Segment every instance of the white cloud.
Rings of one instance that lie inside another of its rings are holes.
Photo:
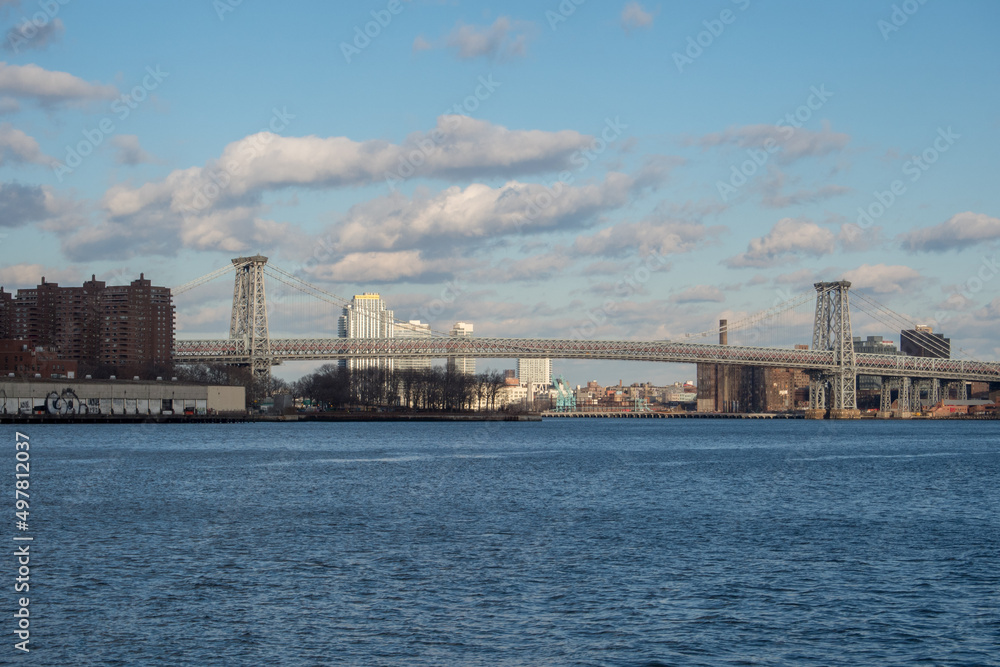
[[[670,303],[680,304],[710,302],[725,302],[725,296],[722,291],[715,287],[707,285],[700,285],[684,290],[674,295],[670,299]]]
[[[432,49],[433,45],[428,42],[423,36],[417,36],[414,40],[412,46],[413,52],[418,52]]]
[[[859,290],[868,290],[879,294],[904,292],[904,290],[911,289],[920,284],[923,279],[919,272],[907,266],[879,264],[875,265],[865,264],[857,268],[843,273],[840,278],[852,282],[852,289]]]
[[[655,190],[668,181],[674,169],[688,162],[683,158],[677,156],[659,155],[649,155],[644,158],[642,166],[635,176],[637,183],[640,187],[649,187]]]
[[[119,164],[132,166],[147,163],[155,163],[157,159],[142,148],[137,135],[120,134],[112,137],[111,142],[113,146],[117,149],[115,153],[115,161]]]
[[[797,286],[801,286],[810,285],[817,282],[816,272],[810,269],[801,269],[790,273],[780,274],[773,279],[774,284],[785,284]]]
[[[476,183],[463,188],[454,186],[432,196],[416,196],[410,199],[398,193],[369,201],[351,208],[334,233],[341,251],[402,249],[431,244],[439,247],[513,234],[526,234],[557,229],[582,227],[603,211],[627,204],[634,181],[624,174],[610,173],[603,184],[575,187],[559,184],[550,191],[545,185],[510,181],[498,188]]]
[[[732,127],[722,132],[710,134],[687,142],[699,146],[704,149],[721,146],[735,146],[742,149],[765,150],[772,145],[781,149],[772,154],[776,162],[786,164],[808,157],[822,156],[842,150],[850,140],[850,135],[831,131],[828,124],[824,123],[823,130],[816,131],[788,126],[779,126],[762,124]]]
[[[551,132],[514,130],[462,116],[442,116],[432,132],[411,134],[399,145],[377,140],[358,142],[342,137],[283,137],[265,131],[226,145],[220,156],[203,166],[176,170],[161,180],[136,186],[125,182],[108,188],[101,202],[105,219],[94,225],[84,225],[61,240],[68,256],[80,259],[144,252],[173,255],[181,246],[204,250],[241,251],[284,240],[288,226],[264,219],[262,197],[264,193],[298,187],[317,189],[370,185],[395,176],[404,160],[420,163],[419,176],[460,180],[569,169],[574,153],[590,145],[591,138],[572,131]],[[536,196],[544,199],[543,186],[510,182],[498,191],[483,185],[451,189],[434,198],[423,197],[428,205],[493,207],[492,215],[481,209],[482,220],[434,219],[432,211],[420,212],[420,206],[397,193],[354,207],[344,226],[349,232],[351,223],[393,213],[372,223],[372,240],[349,242],[346,234],[343,252],[386,249],[392,226],[417,225],[400,231],[400,244],[445,232],[444,239],[494,235],[492,224],[502,219],[500,234],[566,224],[566,215],[575,214],[585,220],[592,210],[623,204],[632,179],[615,174],[602,186],[570,188],[533,221],[515,223],[515,214],[524,212]],[[488,192],[506,196],[490,205]],[[124,148],[136,148],[138,143],[124,138]],[[355,238],[364,238],[369,230],[358,230]]]
[[[745,267],[767,267],[777,263],[787,254],[804,254],[818,257],[833,252],[835,247],[835,236],[831,231],[808,221],[790,218],[783,218],[777,222],[767,235],[750,241],[747,251],[725,261],[726,265],[736,268]]]
[[[54,267],[37,264],[20,263],[0,268],[0,285],[4,286],[8,292],[18,288],[26,288],[33,287],[40,283],[42,278],[45,278],[46,282],[53,283],[63,282],[68,283],[79,283],[81,273],[76,267]]]
[[[410,199],[397,192],[353,206],[329,235],[333,252],[340,256],[371,251],[398,251],[419,248],[439,254],[457,245],[475,245],[489,238],[584,227],[605,211],[626,205],[634,182],[628,175],[611,173],[604,183],[577,187],[561,186],[550,190],[544,185],[511,181],[498,188],[480,184],[449,188],[433,195],[419,194]],[[290,225],[261,218],[259,204],[235,205],[183,212],[164,204],[143,205],[144,196],[156,200],[161,192],[150,185],[136,190],[120,190],[109,194],[104,206],[111,215],[96,225],[83,227],[63,237],[63,252],[77,260],[143,253],[174,255],[180,248],[237,252],[288,242]]]
[[[623,223],[606,228],[590,236],[577,237],[573,249],[580,254],[612,257],[630,254],[633,250],[643,257],[652,251],[662,255],[689,252],[719,232],[719,228],[708,228],[699,223],[676,221],[660,221],[651,219],[635,223]]]
[[[762,184],[761,188],[762,194],[761,204],[768,208],[785,208],[791,206],[816,203],[834,197],[851,192],[850,188],[831,184],[812,189],[806,188],[800,188],[790,193],[784,193],[786,186],[794,184],[798,179],[789,178],[784,172],[776,169],[769,169],[769,176]]]
[[[513,21],[508,17],[502,16],[496,19],[492,25],[482,27],[459,23],[446,39],[447,46],[456,49],[458,57],[463,60],[474,59],[480,57],[506,59],[525,56],[527,52],[527,44],[532,23]]]
[[[62,20],[57,17],[39,26],[32,21],[20,24],[9,29],[5,38],[3,48],[8,52],[16,54],[29,49],[43,49],[61,38],[65,30]],[[32,32],[29,35],[27,29],[29,25]]]
[[[935,226],[919,229],[901,236],[903,247],[910,251],[937,252],[963,248],[1000,239],[1000,219],[983,214],[967,211],[953,216],[945,222]]]
[[[476,283],[491,284],[518,282],[535,282],[546,280],[568,268],[573,261],[561,247],[548,252],[532,255],[515,261],[504,261],[495,266],[484,269],[469,275]]]
[[[78,104],[98,100],[115,98],[119,93],[114,86],[96,83],[90,83],[65,72],[46,70],[34,64],[20,66],[0,62],[0,95],[21,98],[33,99],[43,105],[53,105],[61,103]]]
[[[11,162],[16,163],[31,163],[49,165],[53,159],[43,154],[36,140],[23,132],[15,128],[9,123],[2,123],[0,127],[0,164]]]
[[[649,27],[653,24],[654,18],[654,14],[645,10],[639,2],[631,1],[624,8],[621,15],[621,23],[623,28],[627,31],[632,29]]]
[[[15,183],[0,183],[0,228],[8,228],[17,227],[30,222],[36,222],[44,220],[50,213],[48,203],[48,194],[41,186],[32,186]]]
[[[106,194],[103,202],[111,216],[132,215],[152,205],[166,205],[175,211],[199,210],[226,204],[228,200],[289,187],[331,188],[372,184],[409,175],[456,179],[544,172],[568,168],[572,154],[590,145],[591,138],[569,130],[554,132],[514,130],[462,116],[441,116],[433,132],[412,134],[399,145],[377,140],[357,142],[344,137],[285,137],[265,132],[249,136],[226,146],[219,158],[205,165],[172,172],[162,181],[135,188],[127,185],[114,186]],[[226,184],[219,195],[219,181]]]
[[[391,252],[372,252],[350,253],[331,265],[320,266],[310,272],[311,278],[333,282],[370,283],[383,283],[401,281],[436,280],[451,274],[459,267],[453,259],[427,260],[417,249]]]
[[[173,256],[184,248],[207,251],[245,252],[264,247],[275,247],[283,242],[291,232],[291,225],[261,218],[254,207],[234,207],[229,209],[211,210],[199,215],[185,215],[162,208],[151,208],[136,215],[119,218],[107,218],[93,225],[80,225],[62,235],[61,241],[63,253],[74,260],[83,261],[114,258],[119,259],[143,254]]]

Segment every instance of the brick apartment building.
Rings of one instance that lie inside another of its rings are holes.
[[[32,347],[23,340],[0,339],[0,375],[7,376],[12,373],[17,378],[33,378],[38,375],[45,379],[62,378],[75,378],[79,363],[75,360],[60,359],[56,352],[39,347]]]
[[[803,408],[808,401],[809,375],[801,369],[760,367],[701,363],[697,365],[697,407],[699,412],[785,412]]]
[[[809,375],[801,369],[698,363],[697,368],[697,411],[702,412],[784,412],[803,408],[808,401]],[[720,319],[719,345],[728,345],[728,322]],[[795,349],[808,349],[808,345],[795,345]]]
[[[141,274],[139,279],[132,281],[130,285],[110,286],[94,277],[79,287],[61,287],[55,283],[42,282],[34,288],[19,290],[14,298],[7,292],[0,289],[0,338],[18,339],[33,347],[39,346],[56,351],[61,359],[79,361],[81,371],[102,369],[129,375],[149,374],[152,370],[170,368],[174,336],[174,308],[169,288],[154,286]]]

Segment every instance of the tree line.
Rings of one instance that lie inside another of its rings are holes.
[[[467,374],[448,367],[436,367],[402,370],[373,367],[352,370],[333,364],[326,364],[312,373],[301,378],[292,384],[291,389],[294,396],[312,399],[331,409],[368,408],[390,408],[433,411],[496,410],[500,391],[505,384],[503,372],[490,370],[476,374]]]
[[[176,375],[182,381],[222,385],[237,385],[246,387],[247,408],[257,407],[264,398],[278,394],[291,394],[298,398],[306,398],[328,409],[392,409],[438,411],[497,410],[501,390],[505,383],[503,372],[491,370],[476,374],[466,374],[449,367],[436,367],[400,370],[375,367],[354,370],[334,364],[327,364],[291,383],[273,377],[267,387],[255,380],[249,368],[222,364],[196,364],[177,366]]]

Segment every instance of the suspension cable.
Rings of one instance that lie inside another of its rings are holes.
[[[183,284],[177,287],[171,288],[171,295],[176,296],[220,277],[231,271],[244,266],[247,262],[239,264],[230,264],[193,280]]]
[[[315,286],[280,268],[272,265],[265,265],[265,272],[273,278],[303,293],[342,308],[350,306],[351,301]],[[431,337],[451,337],[448,333],[427,329]],[[393,317],[393,324],[409,326],[409,322]]]
[[[918,324],[907,317],[896,312],[862,293],[855,292],[855,296],[863,302],[874,308],[876,312],[871,312],[863,305],[859,303],[859,308],[867,314],[890,328],[901,327],[908,327],[913,333],[912,338],[926,349],[941,354],[945,358],[950,358],[952,350],[950,346],[944,343],[939,336],[918,329]],[[963,349],[959,348],[958,352],[972,360],[971,355]]]
[[[756,325],[762,321],[792,310],[811,300],[818,294],[828,291],[833,288],[826,287],[819,291],[815,290],[804,292],[766,310],[758,312],[740,320],[727,324],[726,333],[746,329]],[[684,334],[684,338],[706,337],[712,335],[717,335],[723,330],[717,326],[716,328],[700,332]]]

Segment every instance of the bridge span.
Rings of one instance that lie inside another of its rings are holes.
[[[341,339],[337,338],[270,339],[268,355],[276,360],[313,361],[359,358],[397,359],[402,358],[540,358],[695,363],[792,368],[821,372],[835,372],[839,366],[833,351],[737,346],[661,341],[625,341],[456,337]],[[855,355],[856,374],[866,375],[992,382],[1000,382],[1000,363],[859,353]],[[181,362],[228,363],[251,364],[251,356],[241,352],[236,340],[221,339],[217,340],[177,340],[175,346],[175,359]]]
[[[428,337],[340,338],[270,338],[265,291],[265,274],[320,300],[342,306],[347,302],[283,270],[267,266],[267,256],[235,257],[231,265],[175,289],[176,294],[232,271],[236,271],[229,338],[210,340],[176,340],[173,360],[179,363],[223,363],[249,366],[256,380],[268,381],[272,365],[286,361],[312,361],[345,359],[452,358],[545,358],[717,364],[801,369],[810,375],[808,417],[859,418],[857,406],[857,376],[866,375],[881,377],[881,410],[890,411],[893,392],[898,394],[897,410],[906,413],[925,391],[936,401],[942,394],[942,383],[954,383],[962,399],[968,381],[1000,382],[1000,362],[950,359],[950,349],[935,348],[939,343],[928,334],[926,339],[931,355],[923,357],[856,353],[853,343],[848,281],[815,283],[815,313],[811,349],[736,346],[670,341],[629,341],[491,338],[433,335]],[[804,303],[812,296],[806,293],[747,319],[756,324]],[[905,319],[860,294],[861,300],[877,308],[878,315],[898,324]]]

